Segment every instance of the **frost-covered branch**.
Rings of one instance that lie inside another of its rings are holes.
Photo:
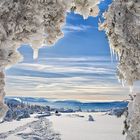
[[[131,86],[132,86],[135,81],[140,80],[140,1],[138,0],[114,0],[112,4],[110,6],[108,11],[104,14],[105,20],[106,21],[102,24],[100,26],[101,29],[105,29],[109,40],[111,50],[117,54],[119,58],[118,73],[118,78],[123,82],[121,83],[126,83]],[[126,120],[125,123],[127,135],[126,139],[129,140],[140,140],[140,93],[137,93],[133,100],[129,103],[128,108],[128,115]]]
[[[118,77],[123,83],[127,83],[128,85],[132,86],[134,81],[139,80],[140,80],[140,1],[136,0],[115,0],[110,6],[108,11],[104,15],[105,19],[106,19],[104,23],[100,25],[100,29],[101,28],[105,29],[109,40],[111,50],[117,54],[119,58],[118,73]]]

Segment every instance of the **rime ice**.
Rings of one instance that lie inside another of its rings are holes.
[[[115,51],[119,57],[119,61],[118,70],[117,74],[119,79],[124,83],[132,87],[134,82],[135,81],[140,80],[140,1],[136,0],[114,0],[112,4],[110,6],[108,12],[105,13],[104,16],[106,20],[105,21],[100,27],[105,29],[109,40],[111,50]],[[129,125],[129,129],[127,131],[127,140],[140,140],[140,93],[137,93],[136,96],[133,101],[130,102],[128,108],[128,113],[127,124]]]

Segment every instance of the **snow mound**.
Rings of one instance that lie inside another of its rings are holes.
[[[94,121],[93,116],[91,115],[88,116],[88,121]]]

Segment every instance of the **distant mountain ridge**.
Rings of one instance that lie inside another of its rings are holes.
[[[12,102],[14,98],[15,101],[19,101],[30,104],[36,104],[49,106],[54,108],[58,108],[61,109],[59,108],[74,109],[80,109],[88,111],[105,111],[118,108],[126,108],[128,104],[128,102],[126,101],[119,101],[103,102],[82,102],[74,100],[56,100],[43,98],[27,97],[5,97],[5,102],[12,99]]]

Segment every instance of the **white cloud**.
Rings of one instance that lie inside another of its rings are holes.
[[[117,79],[115,77],[115,69],[107,59],[103,66],[102,59],[95,60],[94,57],[74,58],[70,58],[49,58],[52,59],[46,62],[43,59],[38,61],[38,63],[20,63],[14,66],[11,70],[7,71],[7,87],[6,85],[7,94],[10,95],[35,96],[41,96],[50,98],[54,98],[81,99],[95,99],[102,98],[109,99],[117,97],[117,99],[121,99],[126,97],[128,93],[128,88],[123,88],[117,83]],[[106,59],[105,57],[103,60],[104,62]]]
[[[63,30],[64,32],[79,32],[79,31],[85,31],[87,30],[93,28],[92,26],[89,25],[78,25],[76,26],[77,25],[67,24],[66,26],[64,26]],[[95,28],[95,27],[94,28]]]
[[[13,68],[15,68],[23,70],[29,70],[35,72],[51,72],[60,74],[61,73],[75,73],[92,74],[115,74],[115,68],[111,67],[113,66],[111,63],[108,58],[104,58],[86,57],[78,57],[80,58],[74,57],[59,58],[61,57],[57,58],[50,58],[47,60],[42,59],[38,62],[40,63],[20,63],[14,66]],[[102,64],[102,61],[106,61],[105,60],[109,63],[107,64]],[[111,64],[112,66],[110,66]]]

